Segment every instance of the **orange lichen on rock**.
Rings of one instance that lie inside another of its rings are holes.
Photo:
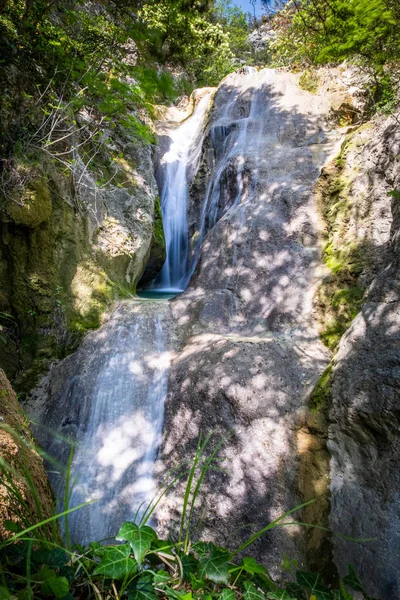
[[[41,458],[34,448],[30,430],[23,412],[18,402],[16,395],[2,369],[0,369],[0,540],[8,538],[12,535],[4,525],[7,520],[19,522],[23,525],[32,524],[52,515],[53,497]],[[26,477],[28,472],[35,487],[34,492]],[[22,502],[18,502],[18,496],[22,497]]]

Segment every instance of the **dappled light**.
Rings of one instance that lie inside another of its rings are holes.
[[[55,401],[44,427],[38,428],[37,435],[48,449],[49,454],[66,466],[70,446],[69,439],[75,444],[72,467],[71,504],[76,505],[95,499],[95,503],[75,514],[71,520],[71,535],[73,540],[82,543],[114,535],[123,520],[132,519],[141,505],[148,505],[157,490],[153,475],[154,460],[160,441],[163,419],[164,401],[167,391],[169,356],[163,322],[169,311],[167,302],[141,302],[120,304],[106,325],[96,334],[88,337],[84,349],[63,363],[63,380],[60,387],[53,390]],[[60,499],[64,496],[61,488],[65,485],[64,471],[49,473],[54,487]],[[51,429],[57,424],[58,433],[55,438]]]
[[[310,412],[310,395],[333,357],[319,337],[315,296],[327,271],[322,264],[316,183],[325,165],[337,155],[346,132],[331,120],[329,99],[299,89],[296,75],[266,69],[232,73],[220,84],[208,114],[211,89],[195,105],[192,117],[160,126],[157,179],[161,190],[168,253],[165,271],[143,291],[143,299],[121,303],[101,329],[87,338],[77,353],[64,361],[51,381],[46,425],[59,427],[63,439],[38,431],[47,450],[66,464],[69,435],[77,444],[72,470],[77,479],[71,501],[76,504],[95,497],[99,501],[71,518],[71,530],[75,540],[90,540],[110,535],[124,519],[133,519],[141,504],[149,503],[158,486],[166,485],[177,466],[186,464],[195,453],[199,437],[211,434],[211,448],[223,441],[217,468],[211,469],[196,502],[193,517],[195,530],[205,539],[236,549],[250,534],[302,502],[317,498],[301,517],[325,528],[329,526],[329,494],[342,498],[347,485],[356,490],[362,476],[352,462],[343,459],[348,438],[342,424],[363,413],[367,397],[360,381],[354,391],[351,412],[338,416],[329,450],[333,457],[333,480],[329,489],[328,414]],[[251,553],[276,575],[283,554],[322,569],[334,581],[337,574],[332,557],[339,547],[324,529],[304,532],[298,525],[277,528],[255,542]],[[371,314],[378,313],[379,328],[385,320],[385,335],[398,339],[398,316],[374,305],[365,308],[354,323],[361,343],[342,344],[335,370],[335,380],[350,369],[355,353],[368,353],[361,340],[372,335]],[[185,481],[177,481],[156,506],[158,529],[165,538],[178,530]],[[359,243],[373,256],[387,243],[377,235],[375,241]],[[331,523],[338,534],[344,522],[332,509]],[[358,536],[366,537],[368,526],[361,518]],[[361,417],[372,428],[378,428],[374,417]],[[350,382],[345,374],[342,383],[347,398]],[[375,447],[370,458],[376,465],[380,447]],[[354,209],[355,230],[363,222]],[[355,528],[349,524],[347,533],[353,535]],[[185,284],[188,289],[172,298]]]

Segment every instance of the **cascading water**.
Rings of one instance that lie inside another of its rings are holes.
[[[249,322],[257,334],[269,327],[270,313],[276,312],[278,328],[280,315],[287,312],[289,322],[298,322],[310,303],[297,307],[297,299],[303,296],[300,284],[312,276],[309,265],[317,251],[291,239],[291,210],[298,202],[296,229],[304,212],[304,234],[311,209],[307,203],[320,168],[329,152],[324,133],[308,116],[306,109],[288,100],[284,104],[286,84],[297,90],[292,80],[295,76],[268,70],[250,70],[227,77],[216,95],[209,126],[205,128],[206,115],[213,91],[208,89],[198,102],[193,115],[174,128],[169,122],[163,142],[168,137],[170,143],[160,160],[159,182],[168,260],[150,289],[156,292],[179,292],[185,289],[201,254],[195,280],[199,304],[191,314],[184,312],[191,301],[189,294],[182,296],[171,305],[164,301],[134,301],[122,303],[103,327],[86,338],[76,353],[68,357],[54,370],[40,421],[46,424],[47,433],[37,432],[38,440],[48,453],[65,465],[68,461],[68,444],[53,435],[54,430],[76,442],[76,452],[72,468],[72,479],[77,479],[71,500],[71,506],[96,497],[97,502],[69,516],[73,541],[86,542],[115,535],[123,520],[132,520],[141,503],[148,503],[154,494],[153,467],[163,425],[164,405],[168,385],[172,404],[187,402],[187,389],[201,390],[204,381],[187,384],[203,368],[208,369],[202,380],[214,380],[214,357],[201,360],[203,349],[195,345],[184,357],[200,357],[178,377],[169,374],[169,352],[174,339],[174,349],[185,346],[184,337],[204,328],[212,331],[224,323],[224,302],[228,296],[230,317],[235,317],[237,303],[246,308],[245,325]],[[191,257],[188,227],[188,199],[190,186],[199,166],[204,137],[208,134],[210,143],[205,146],[205,156],[211,157],[202,195],[197,204],[198,236],[195,252]],[[238,372],[245,381],[253,366],[243,371],[236,349],[220,359],[225,368],[238,357],[228,376],[213,382],[215,388],[233,380]],[[202,415],[202,399],[198,406],[190,408],[181,420],[166,419],[171,430],[186,424],[182,439]],[[254,374],[254,394],[262,393],[259,406],[264,407],[269,391],[263,387],[264,373]],[[173,369],[179,369],[178,350],[174,356]],[[230,417],[230,408],[218,422],[218,426]],[[54,487],[58,490],[57,473],[51,475]],[[270,352],[267,345],[256,351],[261,354]],[[215,413],[213,408],[207,421],[207,428]],[[301,147],[305,142],[312,148],[306,151]],[[240,389],[252,386],[240,381]],[[264,431],[259,439],[269,437]],[[275,274],[268,269],[277,266]]]
[[[38,429],[38,438],[48,433],[44,444],[49,454],[65,465],[69,446],[64,440],[72,438],[75,448],[70,477],[71,488],[70,507],[92,500],[96,502],[70,515],[69,526],[72,542],[83,543],[114,536],[122,522],[133,519],[140,507],[146,507],[154,497],[156,491],[153,476],[154,463],[163,425],[164,403],[167,391],[169,359],[164,321],[168,312],[168,302],[136,302],[122,303],[100,332],[88,337],[73,358],[78,362],[71,364],[68,358],[63,363],[63,386],[56,391],[55,401],[45,422],[47,429]],[[65,492],[65,474],[52,468],[49,475],[58,496],[62,500]],[[55,422],[61,414],[63,419],[56,426]]]
[[[96,381],[90,401],[91,408],[90,417],[81,438],[77,440],[77,447],[72,467],[73,472],[79,474],[73,489],[70,502],[73,507],[92,499],[97,500],[89,511],[82,510],[72,517],[70,530],[72,539],[81,541],[84,531],[84,543],[114,535],[119,524],[125,520],[131,519],[141,505],[146,506],[154,496],[153,467],[162,429],[164,400],[166,395],[168,374],[167,363],[163,357],[165,342],[161,314],[146,318],[139,314],[132,324],[118,324],[112,333],[112,343],[109,351],[97,370]],[[148,345],[143,342],[145,337],[152,340],[153,352],[148,353]],[[80,399],[73,393],[71,400],[76,403]]]
[[[161,205],[166,246],[166,260],[159,275],[150,289],[166,292],[178,293],[184,290],[188,282],[189,261],[188,210],[188,192],[191,173],[195,172],[202,146],[201,139],[204,128],[204,119],[209,105],[212,92],[208,91],[200,100],[192,115],[184,123],[169,134],[170,144],[168,151],[164,154],[160,162],[162,176],[160,186]]]
[[[215,225],[218,220],[227,210],[236,208],[243,198],[246,157],[250,148],[258,150],[264,139],[263,128],[259,125],[265,118],[265,111],[267,87],[273,82],[274,71],[270,69],[265,69],[259,73],[255,68],[248,67],[243,74],[254,77],[256,84],[250,99],[248,114],[241,112],[234,114],[237,110],[239,91],[238,87],[233,87],[227,100],[214,117],[213,125],[210,130],[210,140],[216,161],[214,177],[210,178],[201,213],[199,232],[189,275],[193,275],[200,253],[202,244],[206,235]],[[226,187],[227,166],[231,167],[235,183],[234,190]],[[253,167],[252,172],[253,179],[255,175]]]

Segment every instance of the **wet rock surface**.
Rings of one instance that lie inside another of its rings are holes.
[[[251,71],[226,77],[216,93],[198,173],[192,188],[191,215],[201,215],[196,225],[198,240],[202,241],[196,269],[186,292],[171,302],[178,340],[171,366],[165,417],[164,436],[158,468],[161,473],[193,452],[198,435],[215,432],[216,439],[224,438],[223,461],[225,475],[213,474],[205,494],[204,535],[235,548],[254,527],[258,529],[305,499],[299,485],[299,463],[296,433],[303,423],[309,394],[329,361],[329,354],[320,341],[314,323],[312,298],[319,280],[318,227],[313,187],[325,162],[332,156],[340,136],[328,122],[329,100],[309,95],[298,87],[296,76],[267,70],[259,72]],[[301,533],[293,527],[280,529],[258,543],[257,555],[270,565],[279,564],[284,553],[305,562],[305,550]],[[160,525],[167,529],[179,503],[179,490],[159,511]],[[231,534],[241,524],[247,525],[246,530]]]

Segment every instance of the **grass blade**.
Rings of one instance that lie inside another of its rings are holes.
[[[311,500],[299,505],[292,509],[284,513],[265,527],[254,534],[236,550],[231,554],[231,558],[233,557],[245,549],[265,533],[270,530],[276,527],[283,519],[304,507],[309,505],[315,502],[315,498]]]

